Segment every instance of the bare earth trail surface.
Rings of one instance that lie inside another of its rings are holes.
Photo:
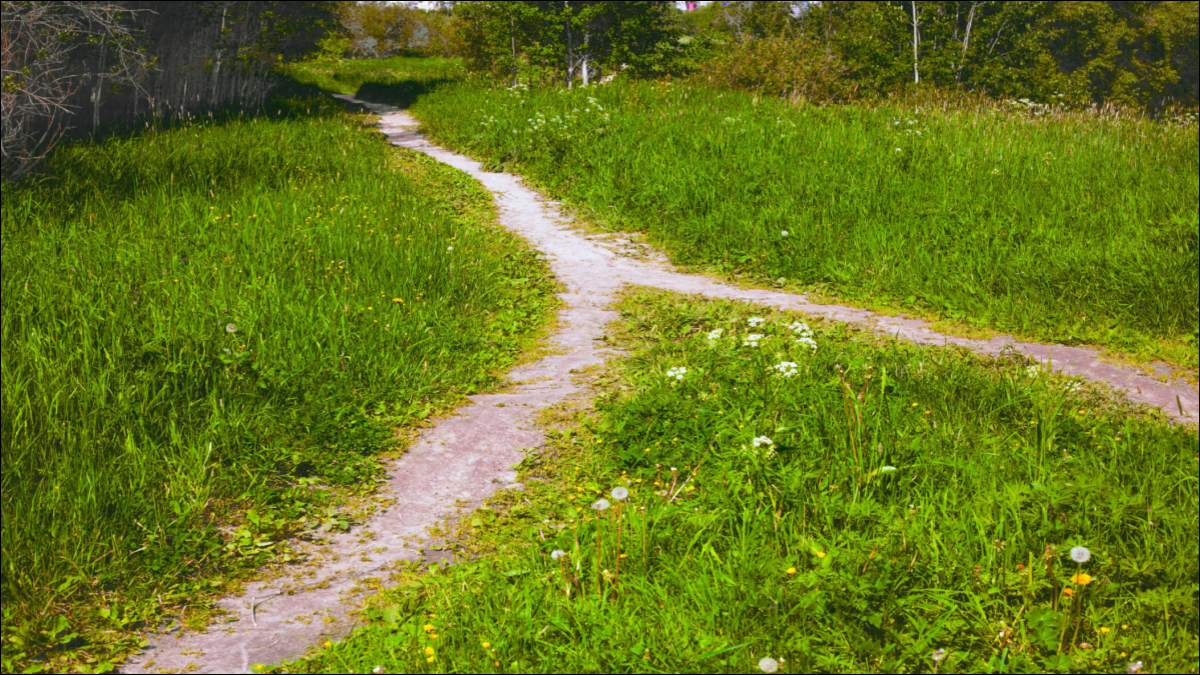
[[[420,550],[428,528],[473,509],[498,490],[519,487],[513,467],[523,459],[522,449],[539,446],[544,438],[534,425],[539,410],[588,395],[571,372],[602,363],[608,355],[599,340],[616,313],[606,308],[625,284],[645,285],[677,292],[746,301],[862,325],[924,345],[960,344],[980,354],[995,355],[1012,348],[1067,373],[1106,383],[1126,393],[1130,399],[1163,409],[1179,421],[1194,422],[1200,414],[1200,395],[1188,384],[1168,385],[1142,374],[1099,361],[1098,353],[1089,349],[1018,342],[1003,336],[984,341],[950,337],[930,330],[923,321],[882,316],[861,309],[808,303],[803,296],[775,291],[739,288],[706,277],[679,273],[663,260],[639,261],[612,249],[603,238],[583,234],[569,227],[551,203],[510,174],[484,171],[479,162],[432,145],[415,130],[417,123],[410,115],[390,106],[366,103],[342,94],[341,99],[361,104],[381,116],[381,129],[391,143],[420,151],[476,178],[496,197],[501,223],[548,256],[551,268],[567,290],[559,295],[566,305],[560,312],[561,330],[549,338],[555,353],[508,373],[515,385],[502,394],[470,396],[472,402],[439,424],[424,431],[409,451],[388,468],[391,478],[379,491],[390,503],[353,532],[333,536],[318,544],[307,544],[308,563],[279,578],[248,585],[244,595],[219,601],[228,618],[199,633],[180,634],[178,630],[149,636],[151,647],[125,665],[124,672],[249,673],[254,664],[272,664],[298,657],[322,639],[343,637],[352,628],[352,611],[363,580],[385,579],[395,561],[436,561]]]

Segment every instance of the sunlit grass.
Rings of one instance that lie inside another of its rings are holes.
[[[631,353],[592,380],[599,387],[596,413],[558,412],[547,446],[522,463],[523,490],[506,492],[467,518],[442,546],[456,549],[460,561],[447,569],[411,570],[370,604],[367,626],[309,659],[265,670],[302,672],[752,672],[769,657],[785,672],[1120,672],[1139,660],[1149,673],[1193,670],[1197,652],[1198,441],[1196,431],[1172,426],[1153,413],[1138,413],[1107,389],[1050,374],[1022,359],[992,360],[954,349],[924,347],[876,337],[848,326],[745,305],[638,290],[620,303],[622,318],[610,339]]]
[[[102,657],[107,639],[132,639],[126,628],[221,586],[223,573],[271,561],[287,561],[286,537],[348,527],[331,492],[370,490],[379,471],[378,454],[396,444],[394,431],[493,383],[556,303],[544,264],[512,235],[495,226],[492,200],[482,188],[422,155],[389,147],[365,115],[345,113],[327,96],[277,100],[264,117],[201,121],[59,149],[42,179],[4,186],[2,236],[2,393],[4,670],[61,643]],[[89,602],[110,608],[95,615]]]
[[[474,80],[440,88],[412,108],[435,140],[523,174],[603,228],[644,231],[675,260],[698,269],[763,284],[770,283],[864,306],[906,309],[971,330],[988,328],[1039,341],[1097,344],[1139,360],[1160,358],[1195,370],[1200,312],[1199,147],[1194,117],[1176,123],[1083,113],[1032,114],[1022,106],[987,105],[965,108],[892,104],[805,107],[733,91],[635,82],[566,91],[493,89]]]

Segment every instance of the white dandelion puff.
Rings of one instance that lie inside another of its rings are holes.
[[[1070,550],[1070,556],[1072,560],[1079,564],[1087,563],[1090,559],[1091,555],[1089,550],[1085,547],[1079,546],[1080,547],[1075,547]]]

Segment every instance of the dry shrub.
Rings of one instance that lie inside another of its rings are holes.
[[[729,45],[725,50],[715,55],[697,77],[699,81],[707,84],[744,90],[764,95],[785,97],[794,102],[829,103],[845,102],[854,98],[858,88],[846,75],[848,70],[835,53],[807,39],[766,38],[749,40]]]

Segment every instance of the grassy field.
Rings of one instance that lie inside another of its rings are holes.
[[[779,672],[1118,672],[1140,663],[1144,672],[1196,672],[1200,636],[1196,555],[1200,540],[1197,431],[1171,426],[1155,414],[1137,415],[1108,389],[1048,373],[1022,359],[985,359],[957,349],[920,347],[807,317],[738,303],[707,301],[636,289],[618,305],[623,317],[609,338],[629,355],[593,377],[598,394],[596,411],[560,410],[549,416],[551,442],[521,466],[525,490],[500,495],[447,536],[460,561],[447,569],[407,569],[367,609],[368,625],[306,660],[257,669],[262,672],[746,672],[778,666]]]
[[[2,230],[2,364],[0,433],[3,443],[3,671],[10,672],[43,663],[52,670],[97,669],[138,642],[131,629],[191,605],[191,618],[203,617],[203,597],[220,592],[247,569],[289,560],[286,538],[349,527],[348,499],[370,492],[380,471],[380,453],[397,447],[397,432],[496,382],[558,305],[547,269],[536,253],[497,225],[491,198],[475,181],[416,152],[391,148],[363,115],[343,112],[341,104],[315,90],[277,100],[262,117],[210,118],[59,149],[40,179],[4,186]]]
[[[933,98],[924,105],[798,107],[733,91],[636,82],[566,90],[494,89],[472,80],[441,87],[416,102],[413,111],[436,141],[524,175],[601,228],[644,232],[676,261],[697,270],[810,292],[853,305],[911,312],[940,321],[962,335],[1002,330],[1035,341],[1099,345],[1132,360],[1162,359],[1195,372],[1200,321],[1200,283],[1198,134],[1194,116],[1161,123],[1083,113],[1053,113],[997,104],[957,110]]]

